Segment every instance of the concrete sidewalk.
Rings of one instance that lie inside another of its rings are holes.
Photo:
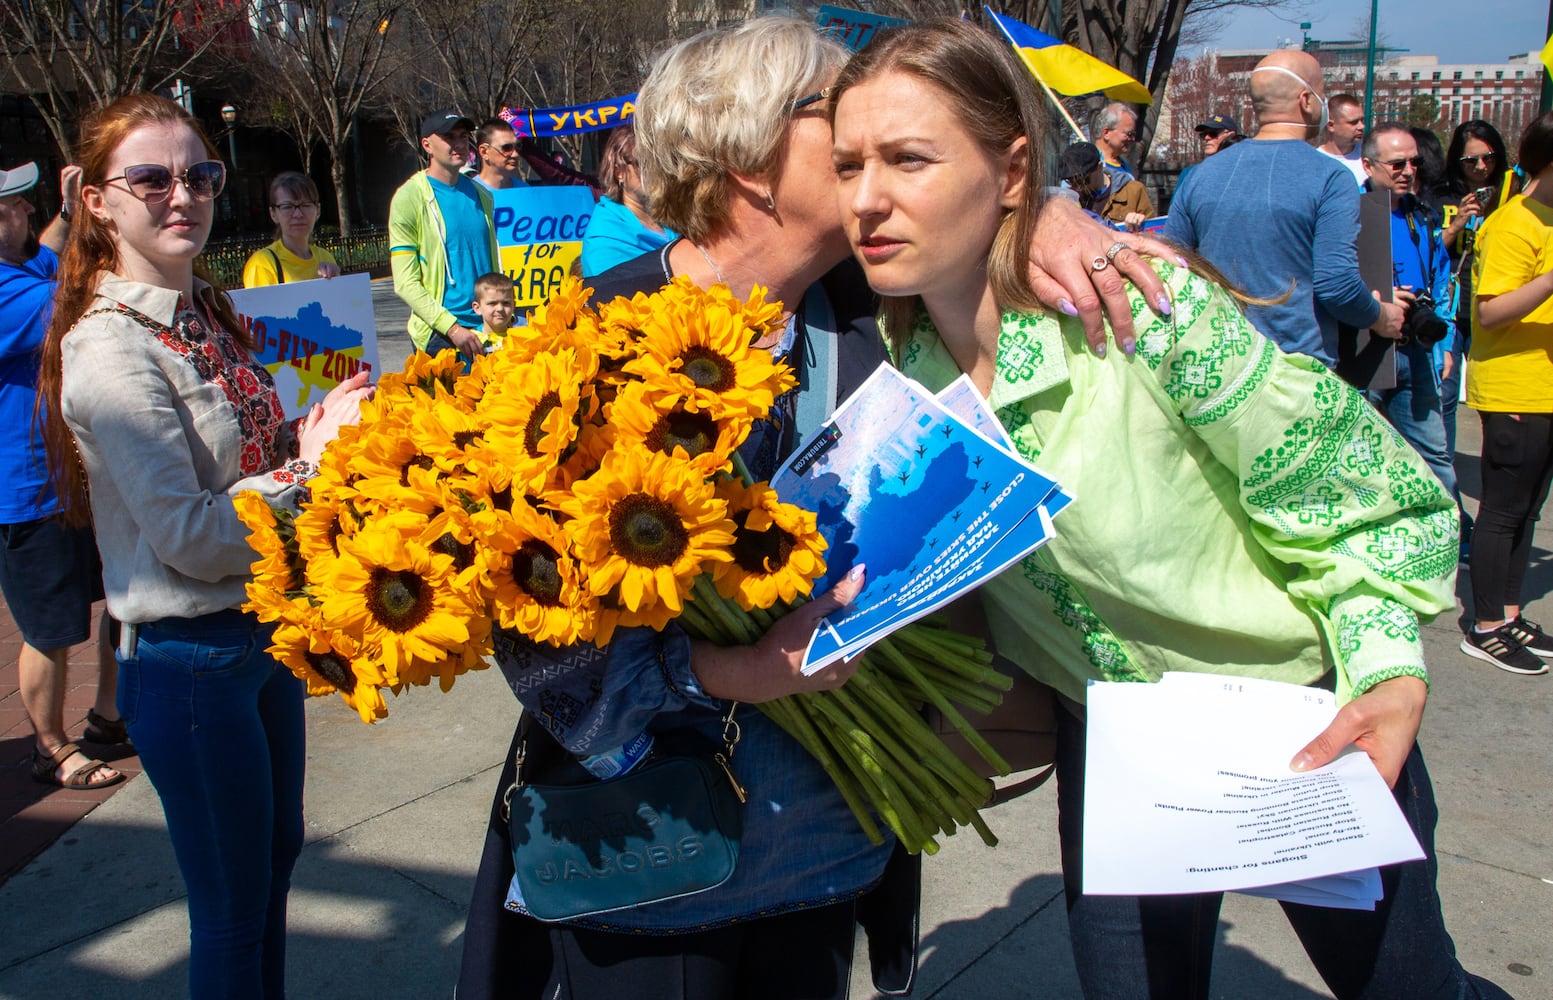
[[[309,702],[308,841],[297,869],[291,899],[288,975],[292,996],[368,1000],[449,997],[456,977],[463,920],[492,792],[518,709],[498,673],[465,675],[449,694],[421,688],[391,701],[389,719],[367,728],[334,697]],[[1458,652],[1459,620],[1444,615],[1424,631],[1434,689],[1421,738],[1440,800],[1439,887],[1462,962],[1521,998],[1553,998],[1553,783],[1553,677],[1513,677]],[[0,999],[98,995],[134,1000],[184,996],[187,956],[186,908],[154,789],[136,777],[0,889]],[[914,996],[958,1000],[1077,996],[1062,900],[1054,795],[1049,787],[988,814],[1003,843],[989,850],[968,832],[925,863],[921,969]],[[1328,996],[1274,903],[1230,895],[1221,918],[1213,996],[1283,1000]],[[1527,593],[1553,594],[1553,534],[1540,532]],[[1467,492],[1476,494],[1477,418],[1463,410],[1460,467]],[[1527,608],[1531,618],[1553,623],[1553,597],[1541,597]],[[378,317],[385,334],[403,326],[386,300]],[[385,336],[381,356],[390,368],[405,349]],[[852,996],[873,996],[861,961]]]

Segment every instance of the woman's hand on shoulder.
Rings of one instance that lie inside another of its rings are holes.
[[[1186,261],[1168,243],[1137,233],[1125,233],[1096,222],[1072,201],[1053,197],[1046,202],[1036,220],[1030,251],[1030,281],[1036,296],[1049,307],[1079,319],[1092,350],[1103,355],[1106,335],[1103,319],[1110,322],[1114,339],[1125,352],[1132,353],[1135,333],[1127,287],[1128,283],[1135,285],[1157,315],[1164,316],[1170,313],[1170,299],[1163,283],[1146,259],[1145,254],[1164,258],[1186,266]],[[1125,248],[1110,256],[1110,248],[1120,242]],[[1095,260],[1109,260],[1107,265],[1095,271]]]
[[[1379,683],[1341,708],[1332,723],[1293,758],[1291,768],[1296,771],[1310,771],[1331,762],[1350,744],[1368,754],[1389,787],[1394,787],[1414,743],[1421,723],[1428,692],[1428,685],[1417,676],[1400,676]]]
[[[848,663],[838,660],[807,677],[799,671],[806,648],[820,620],[852,602],[861,591],[865,578],[864,566],[858,566],[824,595],[800,606],[782,618],[753,646],[718,647],[707,643],[696,643],[692,666],[704,693],[715,698],[757,704],[798,693],[837,689],[846,683],[856,671],[859,660]]]
[[[360,418],[360,403],[374,394],[376,386],[369,381],[369,373],[362,371],[341,382],[332,389],[321,403],[314,405],[305,418],[298,434],[299,457],[316,463],[329,443],[336,437],[341,426],[357,424]]]

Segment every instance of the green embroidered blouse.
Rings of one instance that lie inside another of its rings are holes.
[[[1418,622],[1453,607],[1458,525],[1456,505],[1425,463],[1359,394],[1313,359],[1285,354],[1252,327],[1231,297],[1209,281],[1162,261],[1154,263],[1174,295],[1173,316],[1157,319],[1134,291],[1132,310],[1139,334],[1134,358],[1115,350],[1100,359],[1086,348],[1078,321],[1049,315],[1004,314],[990,402],[1021,453],[1076,494],[1076,503],[1056,519],[1057,538],[984,587],[989,620],[1000,651],[1079,702],[1087,680],[1155,681],[1167,670],[1227,673],[1306,684],[1335,668],[1343,701],[1392,676],[1425,678]],[[961,374],[924,313],[898,358],[903,371],[936,392]]]

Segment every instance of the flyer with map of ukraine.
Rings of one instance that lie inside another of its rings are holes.
[[[975,430],[916,383],[884,365],[781,468],[771,483],[782,499],[816,512],[819,529],[828,541],[826,574],[816,582],[815,592],[821,594],[859,562],[867,565],[865,589],[851,605],[826,619],[810,643],[803,669],[807,672],[856,651],[976,587],[1051,537],[1050,515],[1039,511],[1044,500],[1061,498],[1054,481]]]
[[[342,381],[364,368],[376,378],[379,366],[370,280],[367,274],[353,274],[340,277],[233,290],[229,294],[240,321],[258,343],[257,358],[270,371],[287,417],[299,417]]]

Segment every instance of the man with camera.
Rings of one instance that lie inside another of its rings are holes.
[[[1363,162],[1368,176],[1367,189],[1390,192],[1394,300],[1406,309],[1396,348],[1397,385],[1393,388],[1368,392],[1369,399],[1420,454],[1454,496],[1458,487],[1452,456],[1447,447],[1436,364],[1440,358],[1447,367],[1453,362],[1446,349],[1449,324],[1437,314],[1437,304],[1445,301],[1451,261],[1416,193],[1420,160],[1416,143],[1407,126],[1391,121],[1376,126],[1363,139]]]

